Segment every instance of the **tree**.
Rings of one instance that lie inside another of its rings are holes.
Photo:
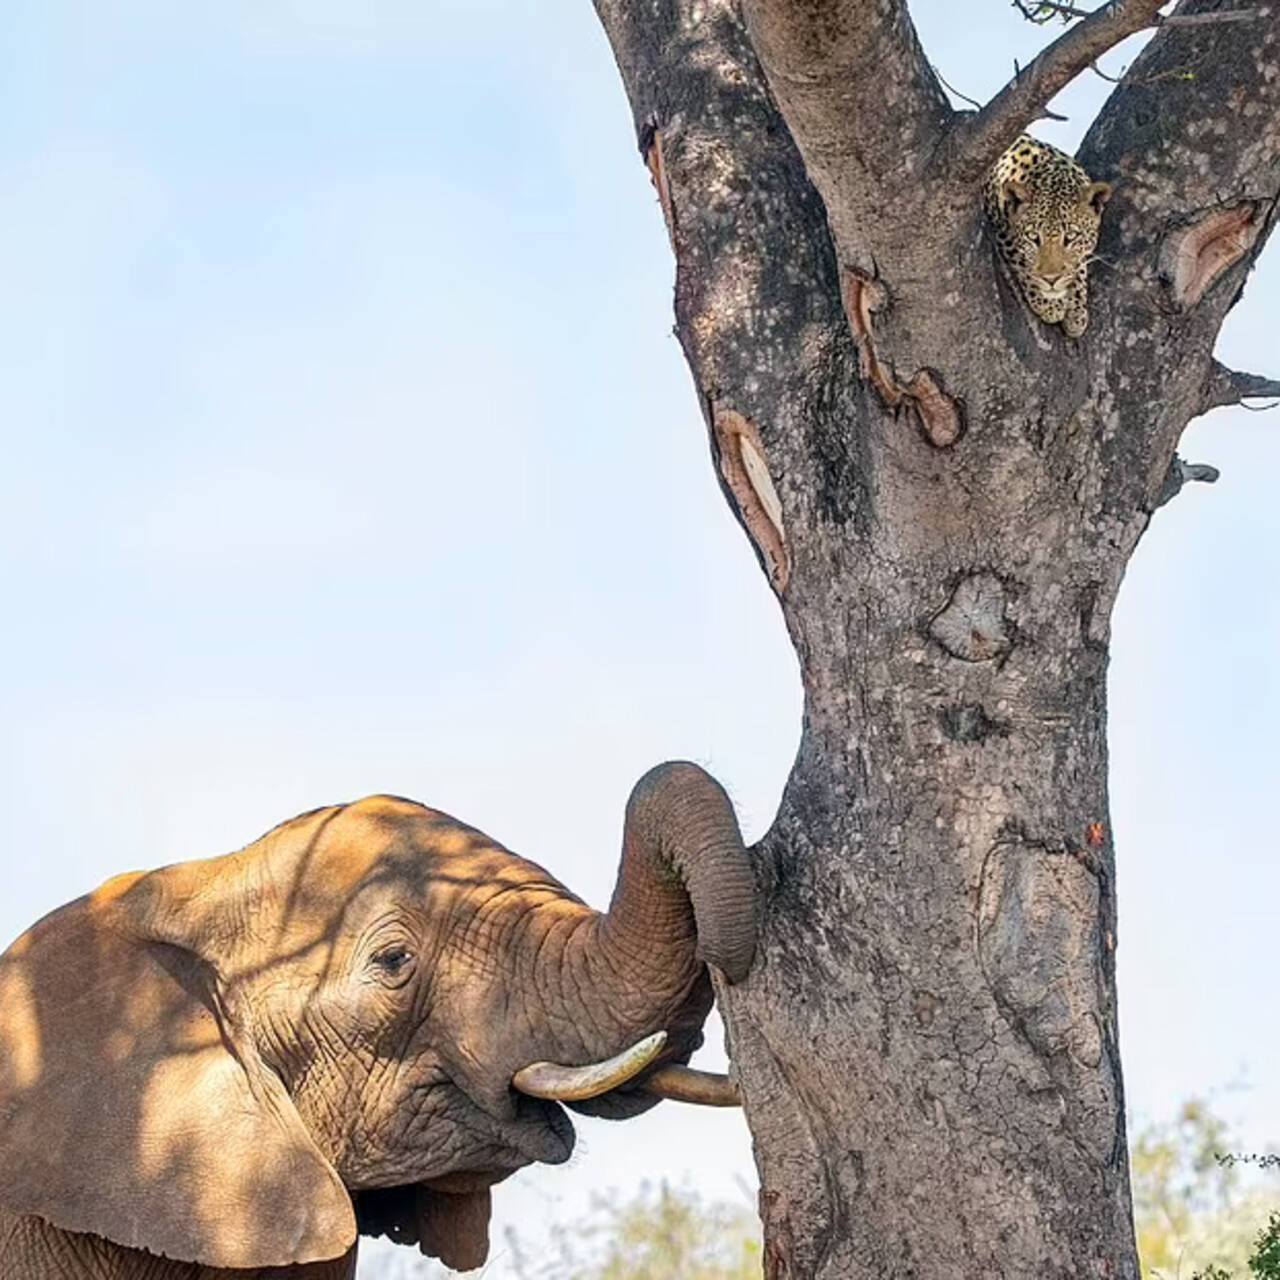
[[[1174,452],[1185,425],[1197,414],[1280,386],[1214,362],[1213,341],[1276,221],[1280,184],[1280,13],[1274,5],[1184,0],[1165,18],[1158,0],[1113,0],[1087,15],[1068,5],[1023,7],[1072,19],[1061,36],[978,112],[953,110],[915,35],[905,0],[596,0],[631,102],[639,145],[658,190],[677,262],[676,326],[700,396],[721,488],[754,545],[797,649],[806,695],[802,744],[774,825],[757,847],[764,943],[749,982],[718,990],[758,1156],[768,1277],[1136,1276],[1116,1026],[1114,857],[1106,790],[1105,683],[1110,614],[1125,567],[1155,509],[1196,474]],[[1091,328],[1075,343],[1031,320],[1002,277],[983,232],[978,193],[989,166],[1064,85],[1127,35],[1156,30],[1089,130],[1079,157],[1091,175],[1117,183],[1098,251],[1113,269],[1093,274]]]

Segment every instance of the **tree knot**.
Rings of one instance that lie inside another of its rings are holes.
[[[1013,647],[1013,641],[1006,618],[1006,587],[994,573],[984,571],[966,576],[955,586],[947,603],[933,618],[929,626],[929,635],[950,654],[967,662],[981,662],[1001,657]]]

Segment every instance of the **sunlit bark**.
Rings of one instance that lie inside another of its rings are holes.
[[[698,386],[717,472],[773,586],[801,663],[807,700],[802,745],[776,821],[755,851],[763,896],[762,948],[749,980],[720,994],[760,1165],[769,1277],[1135,1277],[1114,980],[1115,894],[1106,784],[1105,683],[1111,609],[1126,565],[1155,508],[1190,477],[1173,452],[1191,416],[1276,384],[1217,366],[1212,343],[1276,220],[1280,181],[1280,8],[1263,4],[1249,20],[1206,20],[1226,5],[1184,0],[1112,94],[1080,152],[1089,173],[1115,183],[1092,283],[1091,328],[1076,342],[1033,321],[999,272],[979,214],[978,188],[989,160],[1042,110],[1050,93],[1117,40],[1158,20],[1156,4],[1117,0],[1074,28],[980,114],[952,112],[927,64],[902,0],[596,0],[633,107],[639,147],[658,187],[677,262],[676,326]]]

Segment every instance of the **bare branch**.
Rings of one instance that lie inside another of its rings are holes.
[[[951,94],[976,108],[980,108],[982,104],[976,100],[959,90],[944,78],[935,66],[934,72],[940,82]]]
[[[1280,397],[1280,381],[1262,376],[1233,370],[1215,360],[1211,366],[1210,373],[1205,385],[1199,413],[1206,412],[1213,408],[1243,403],[1244,399]],[[1276,407],[1272,405],[1256,407]]]
[[[801,152],[808,175],[822,195],[842,261],[868,274],[874,274],[875,245],[883,227],[902,223],[899,197],[918,188],[919,157],[930,155],[950,127],[954,114],[938,77],[925,56],[903,0],[742,0],[742,9],[753,46],[766,75],[772,93]],[[886,102],[894,103],[891,118],[883,110]]]
[[[812,432],[810,398],[820,386],[841,406],[839,431],[859,416],[852,386],[834,381],[856,361],[841,302],[837,270],[824,209],[769,90],[735,0],[675,0],[656,11],[633,0],[595,0],[627,90],[642,154],[658,192],[676,260],[676,331],[697,382],[721,487],[779,596],[786,592],[791,571],[789,530],[810,527],[816,518],[799,487],[778,485],[775,477],[799,474]],[[855,461],[844,458],[834,496],[820,498],[849,509],[861,496]],[[827,447],[834,454],[846,448],[834,441]]]
[[[1047,47],[975,116],[963,126],[960,141],[963,169],[971,178],[985,173],[1016,136],[1041,113],[1049,101],[1068,83],[1126,37],[1160,24],[1159,11],[1162,0],[1112,0],[1086,17]]]
[[[1188,463],[1175,453],[1172,459],[1164,480],[1152,506],[1153,511],[1164,505],[1179,493],[1185,484],[1191,482],[1215,483],[1220,477],[1220,471],[1211,465]]]

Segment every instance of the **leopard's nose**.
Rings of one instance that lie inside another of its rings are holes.
[[[1062,245],[1050,241],[1040,246],[1037,256],[1037,272],[1045,281],[1052,283],[1061,279],[1067,272],[1067,265]]]

